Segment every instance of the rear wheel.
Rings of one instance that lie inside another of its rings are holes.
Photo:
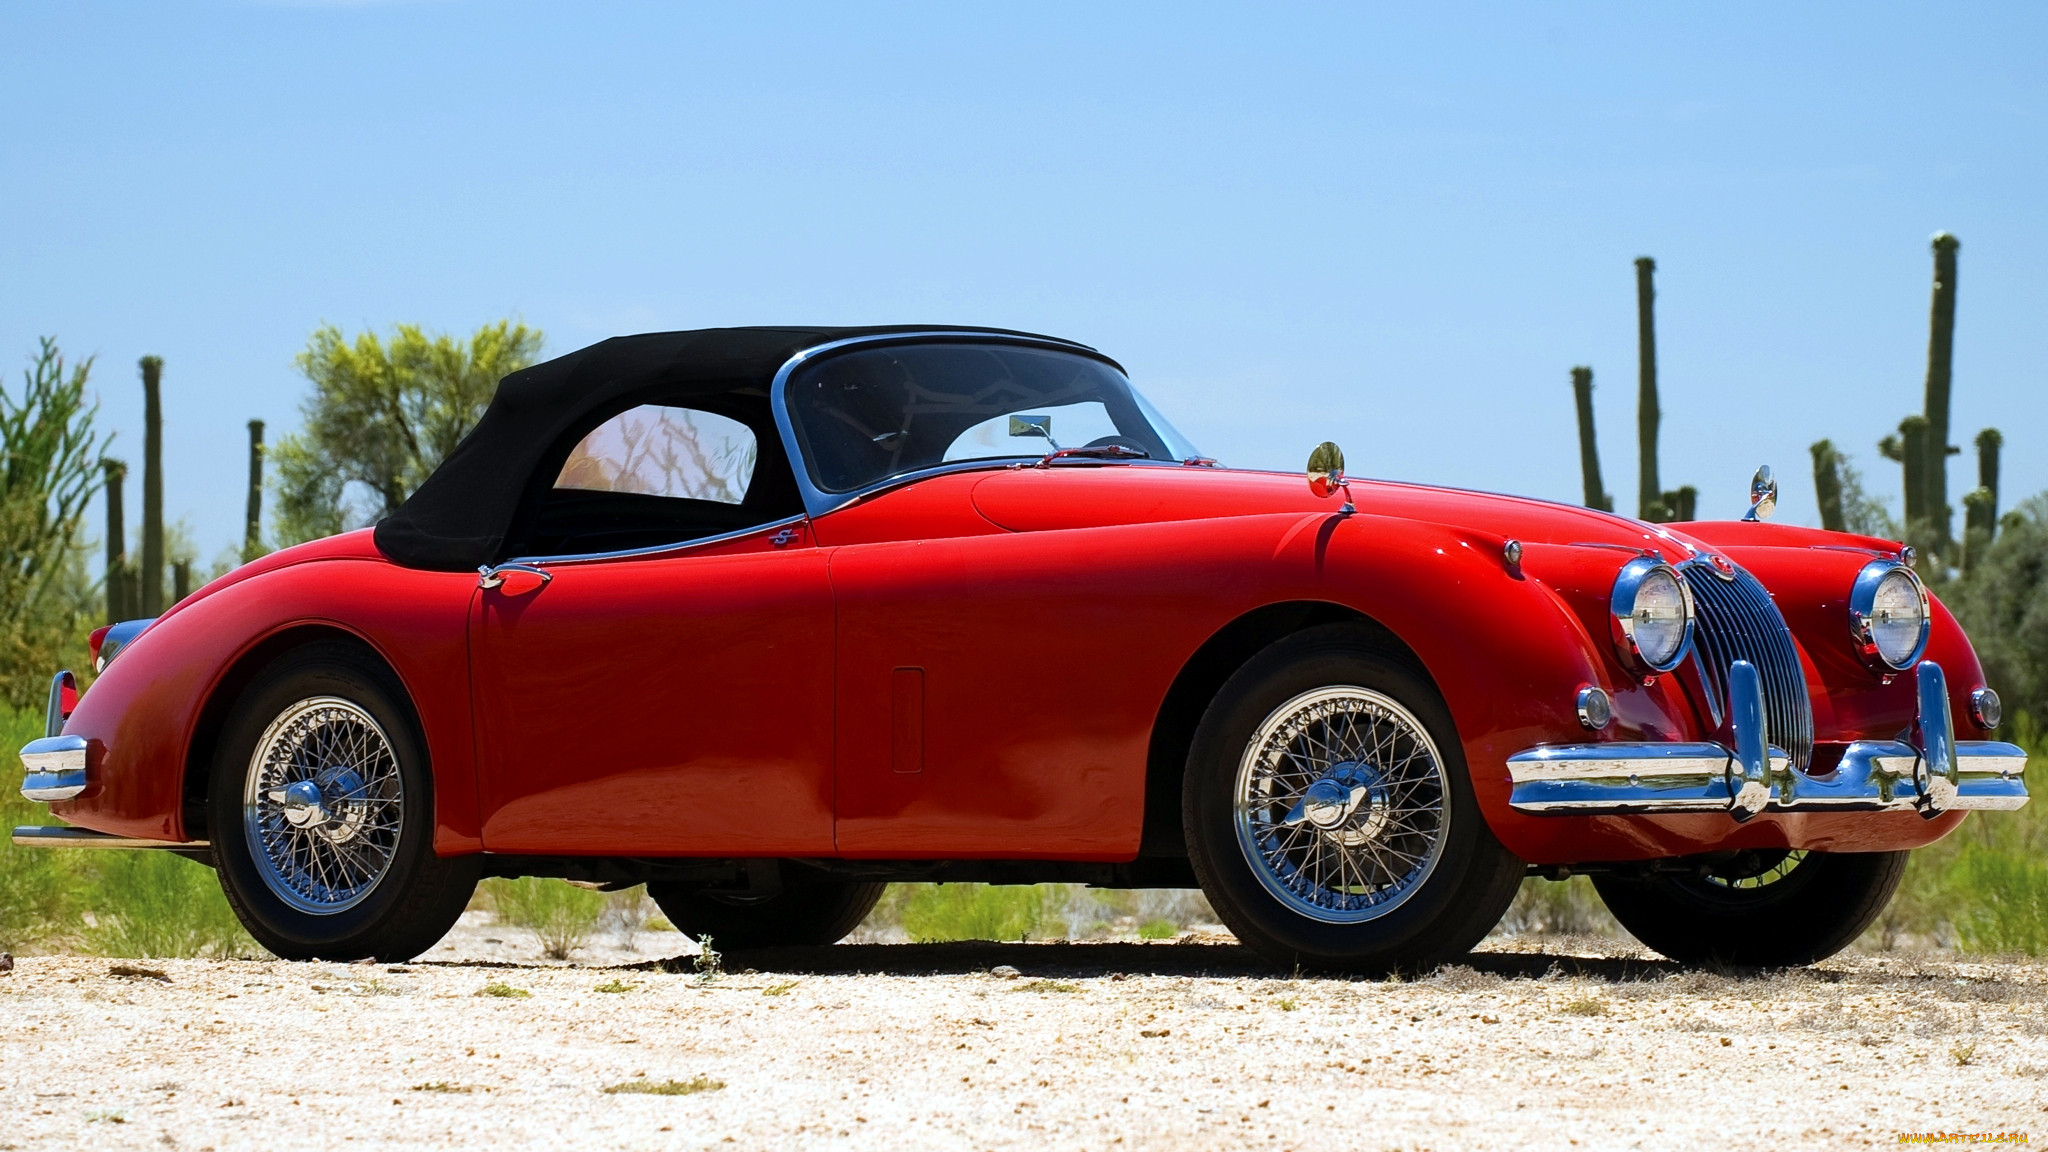
[[[1374,652],[1364,634],[1344,626],[1324,626],[1281,640],[1252,659],[1225,684],[1205,714],[1193,742],[1184,785],[1183,811],[1191,863],[1212,906],[1240,940],[1282,965],[1370,972],[1425,968],[1466,953],[1500,920],[1519,885],[1525,867],[1493,838],[1473,798],[1457,734],[1441,697],[1415,670]]]
[[[715,948],[739,950],[779,946],[821,946],[837,943],[856,928],[878,901],[888,885],[841,880],[809,869],[786,867],[781,870],[781,889],[767,896],[717,892],[671,883],[649,883],[646,890],[677,930],[700,942],[709,936]]]
[[[356,646],[326,642],[293,651],[266,669],[233,708],[220,740],[210,779],[208,815],[214,861],[227,898],[246,928],[265,948],[286,959],[408,960],[434,945],[451,928],[477,885],[477,857],[440,858],[433,853],[433,795],[424,744],[401,686],[379,662]]]
[[[1618,922],[1647,947],[1682,963],[1720,963],[1750,967],[1784,967],[1810,964],[1833,955],[1849,945],[1881,914],[1902,879],[1909,853],[1831,853],[1779,849],[1743,852],[1702,864],[1696,873],[1654,873],[1646,877],[1594,876],[1595,887]]]

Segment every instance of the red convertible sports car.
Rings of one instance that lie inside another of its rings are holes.
[[[1671,958],[1765,965],[1806,963],[1848,945],[1885,906],[1911,850],[1950,833],[1970,810],[2024,805],[2024,751],[1990,739],[2000,712],[1967,639],[1894,542],[1763,523],[1776,494],[1761,472],[1745,521],[1665,526],[1529,499],[1344,477],[1335,446],[1319,447],[1304,477],[1226,469],[1199,454],[1092,348],[1039,335],[966,328],[751,328],[616,338],[506,377],[477,427],[398,512],[369,529],[289,548],[231,572],[159,617],[97,632],[90,692],[57,675],[46,736],[24,748],[25,792],[68,824],[15,830],[16,844],[169,849],[209,861],[254,938],[283,957],[411,958],[447,931],[482,876],[540,875],[648,889],[678,928],[731,947],[832,943],[857,925],[888,881],[1078,882],[1101,886],[1199,886],[1237,937],[1282,964],[1357,970],[1419,967],[1465,952],[1498,922],[1525,874],[1589,873],[1622,925]]]

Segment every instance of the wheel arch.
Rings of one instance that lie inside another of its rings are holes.
[[[1266,605],[1242,614],[1212,634],[1184,663],[1165,695],[1155,720],[1147,753],[1144,814],[1139,851],[1140,857],[1185,857],[1186,847],[1182,816],[1182,784],[1194,733],[1209,705],[1231,675],[1268,646],[1303,630],[1329,624],[1354,624],[1375,650],[1407,665],[1434,687],[1435,680],[1414,648],[1383,623],[1354,608],[1329,601],[1297,600]]]
[[[413,723],[418,726],[417,710],[401,675],[377,647],[358,633],[332,623],[306,622],[285,627],[258,640],[237,656],[213,683],[201,707],[186,747],[180,793],[182,822],[188,839],[210,839],[206,811],[207,791],[212,762],[229,714],[238,700],[264,669],[291,652],[314,643],[335,642],[350,645],[386,671],[401,690],[401,703],[413,714]]]

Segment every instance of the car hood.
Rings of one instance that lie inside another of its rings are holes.
[[[1188,467],[1127,466],[1024,468],[989,475],[975,484],[971,498],[981,515],[1001,528],[1024,532],[1278,513],[1335,513],[1342,498],[1319,498],[1309,491],[1303,475]],[[1351,492],[1359,514],[1411,520],[1531,543],[1620,545],[1681,559],[1702,545],[1670,528],[1580,507],[1521,497],[1353,478]]]

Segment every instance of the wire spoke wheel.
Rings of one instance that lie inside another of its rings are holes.
[[[281,712],[258,739],[248,764],[243,795],[243,823],[248,851],[265,886],[292,909],[315,915],[331,915],[360,905],[386,876],[397,853],[404,814],[405,793],[397,758],[385,730],[362,706],[340,697],[322,696],[301,700]]]
[[[1429,878],[1443,853],[1447,828],[1447,780],[1442,759],[1422,722],[1391,697],[1363,686],[1325,686],[1296,696],[1277,707],[1253,734],[1240,760],[1234,797],[1238,844],[1259,882],[1289,909],[1315,920],[1342,924],[1374,920],[1400,906]]]

